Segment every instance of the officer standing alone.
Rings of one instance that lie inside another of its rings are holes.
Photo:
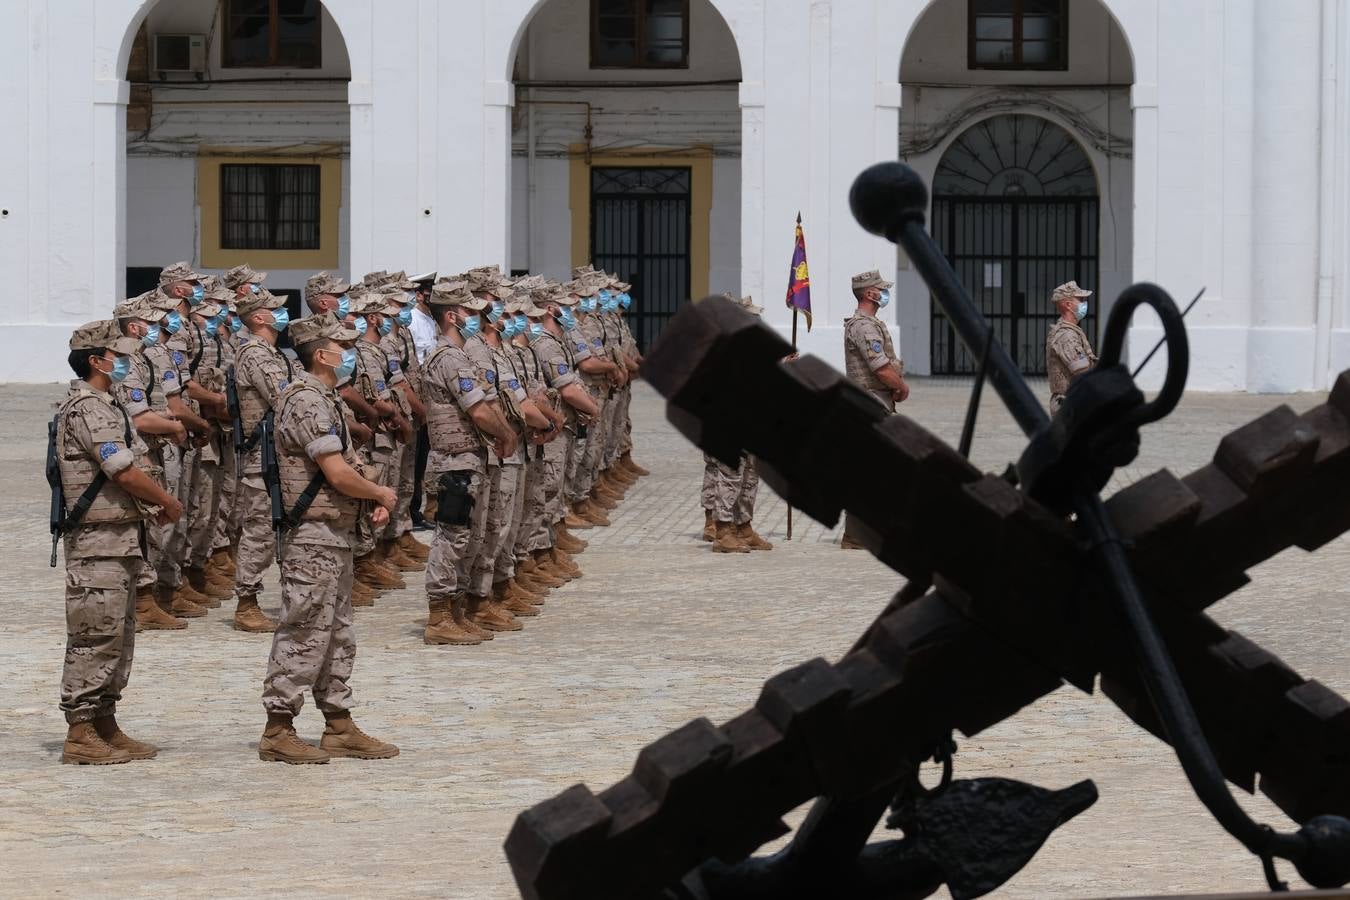
[[[1072,382],[1095,367],[1097,359],[1087,336],[1080,326],[1088,311],[1087,299],[1093,293],[1079,287],[1074,280],[1056,287],[1050,299],[1058,317],[1049,330],[1046,345],[1046,363],[1050,392],[1050,415],[1057,413]]]

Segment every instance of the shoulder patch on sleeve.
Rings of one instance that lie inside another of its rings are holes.
[[[881,351],[883,346],[881,340],[873,340],[870,345],[872,352],[877,353],[883,352]]]
[[[486,378],[489,384],[496,384],[496,371],[488,368],[485,372]]]
[[[117,444],[110,442],[106,442],[99,446],[99,457],[101,461],[105,461],[117,453],[120,449]]]
[[[173,351],[172,358],[175,365],[181,366],[183,363],[185,358],[182,352],[178,351]]]
[[[166,370],[163,375],[163,379],[165,382],[172,381],[176,379],[176,373],[172,370]]]
[[[460,378],[458,383],[461,391],[471,391],[474,387],[474,383],[472,379],[468,378]]]
[[[520,386],[518,380],[514,378],[511,378],[508,383],[510,389],[514,391],[519,390]]]
[[[597,348],[602,347],[603,343],[600,338],[593,338],[592,341],[592,346],[597,347]]]
[[[584,341],[576,343],[576,350],[583,351],[587,349],[587,344]]]
[[[278,380],[278,390],[285,390],[288,385],[288,380],[284,378]]]
[[[566,364],[560,363],[557,366],[557,370],[559,375],[564,375],[569,372],[569,368]]]
[[[392,373],[399,373],[401,366],[399,360],[391,359],[389,363],[389,368]]]
[[[378,380],[375,382],[376,390],[381,392],[386,390],[386,382],[382,380]]]
[[[140,402],[145,400],[145,394],[143,390],[137,388],[130,391],[130,399],[135,402]]]

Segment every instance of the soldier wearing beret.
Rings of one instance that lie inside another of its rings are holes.
[[[1057,287],[1052,293],[1051,302],[1058,317],[1049,330],[1046,345],[1046,363],[1050,394],[1050,410],[1052,415],[1058,412],[1068,388],[1073,381],[1095,367],[1097,359],[1087,336],[1079,325],[1087,313],[1087,299],[1093,293],[1079,287],[1074,280]]]
[[[356,366],[356,351],[340,346],[355,335],[329,313],[296,321],[290,326],[292,343],[304,368],[277,398],[275,439],[283,507],[296,526],[287,534],[281,563],[282,614],[274,637],[262,693],[267,723],[258,747],[260,759],[295,764],[327,763],[332,756],[379,759],[397,756],[398,747],[366,735],[352,720],[350,680],[356,651],[351,600],[354,545],[358,520],[368,517],[376,528],[385,525],[397,499],[393,491],[365,478],[346,427],[346,414],[335,385]],[[318,748],[300,739],[293,725],[307,689],[327,721]],[[374,501],[379,506],[369,514],[363,501]]]
[[[182,516],[182,504],[135,464],[131,418],[110,392],[112,385],[127,378],[139,342],[122,335],[115,319],[90,323],[76,330],[70,341],[69,363],[76,377],[57,414],[54,442],[66,515],[70,517],[78,507],[87,508],[81,519],[68,522],[65,533],[67,642],[60,690],[62,710],[69,726],[62,753],[63,763],[110,764],[155,757],[157,748],[126,736],[115,719],[116,706],[131,674],[135,632],[134,591],[145,560],[145,526],[148,518],[168,523]]]

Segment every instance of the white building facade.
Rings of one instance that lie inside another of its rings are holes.
[[[784,299],[797,213],[805,224],[815,324],[800,345],[842,367],[842,322],[853,310],[849,276],[874,267],[898,282],[886,316],[911,373],[959,374],[972,368],[903,255],[855,225],[846,198],[855,175],[874,161],[903,158],[933,186],[930,229],[1025,370],[1041,370],[1049,288],[1071,278],[1098,293],[1089,328],[1099,329],[1116,296],[1132,281],[1157,281],[1181,303],[1207,288],[1190,317],[1192,389],[1278,392],[1325,388],[1350,362],[1350,161],[1349,10],[1342,0],[435,0],[0,0],[0,122],[0,264],[12,287],[0,310],[0,381],[63,380],[70,326],[109,314],[113,303],[180,258],[211,272],[245,261],[270,272],[269,288],[296,290],[319,268],[359,275],[371,269],[459,271],[484,262],[564,278],[572,265],[593,261],[634,280],[638,329],[647,342],[687,297],[726,291],[753,294],[776,329],[792,327]],[[1158,339],[1155,324],[1141,315],[1130,337],[1137,352]]]

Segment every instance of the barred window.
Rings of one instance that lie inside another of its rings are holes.
[[[969,0],[969,50],[968,67],[972,69],[1062,70],[1067,68],[1068,0]]]
[[[591,68],[688,68],[689,16],[688,0],[591,0]]]
[[[287,164],[223,164],[221,168],[221,248],[226,249],[269,250],[307,250],[320,248],[320,166]]]

